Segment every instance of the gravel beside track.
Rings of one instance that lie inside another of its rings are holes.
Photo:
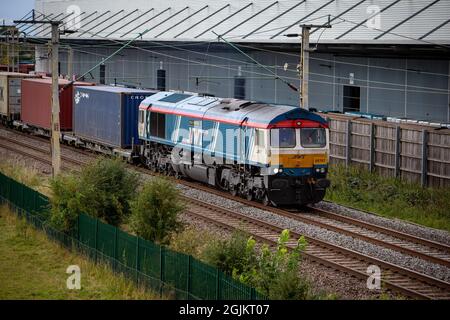
[[[185,196],[197,199],[247,215],[247,216],[269,222],[280,227],[290,229],[296,232],[341,246],[379,259],[385,261],[423,273],[436,278],[449,282],[450,280],[450,269],[444,266],[413,257],[388,249],[357,239],[318,227],[278,215],[271,212],[252,207],[246,206],[238,202],[211,194],[203,191],[190,188],[179,184],[178,186]]]
[[[394,229],[406,233],[445,244],[450,245],[450,233],[444,230],[435,229],[398,219],[387,218],[371,213],[343,206],[327,201],[323,201],[315,205],[316,208],[331,211],[357,219],[369,222],[378,225]]]

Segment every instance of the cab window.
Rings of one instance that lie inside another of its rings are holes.
[[[255,130],[256,134],[256,145],[260,147],[265,147],[264,131],[259,129],[257,129]]]
[[[165,114],[163,114],[155,112],[151,112],[150,115],[150,135],[156,137],[165,139]]]
[[[326,133],[324,128],[302,128],[300,133],[301,139],[301,143],[302,147],[309,148],[322,148],[326,146]]]
[[[281,148],[292,148],[296,146],[296,135],[295,128],[282,128],[278,129],[272,129],[271,132],[271,145],[272,147]]]

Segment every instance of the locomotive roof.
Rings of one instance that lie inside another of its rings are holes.
[[[251,127],[264,128],[268,128],[280,122],[287,120],[309,120],[321,123],[326,125],[326,120],[316,114],[294,106],[276,105],[236,99],[227,99],[212,97],[206,97],[189,94],[185,94],[169,92],[160,92],[143,100],[139,108],[156,112],[179,115],[207,120],[212,120],[237,125],[243,125]]]

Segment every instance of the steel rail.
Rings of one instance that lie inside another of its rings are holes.
[[[308,244],[304,254],[308,258],[321,264],[332,267],[350,274],[362,279],[367,279],[368,275],[366,272],[368,266],[374,264],[384,269],[382,275],[382,282],[389,288],[403,293],[411,297],[426,299],[450,299],[450,284],[444,281],[368,256],[352,250],[346,249],[324,241],[305,236],[305,238]],[[188,215],[196,215],[230,229],[242,229],[258,239],[271,244],[275,244],[283,228],[270,224],[270,223],[210,204],[201,200],[184,197],[183,199],[189,204]],[[291,231],[290,232],[295,241],[289,241],[288,246],[292,248],[301,234]]]

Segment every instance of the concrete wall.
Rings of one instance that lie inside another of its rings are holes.
[[[450,86],[449,60],[423,60],[334,56],[330,54],[312,54],[310,66],[310,107],[322,110],[343,110],[343,89],[345,85],[360,86],[360,111],[398,117],[405,117],[422,120],[444,122],[450,122],[449,90]],[[183,51],[178,43],[177,48],[170,48],[166,45],[150,44],[144,49],[126,49],[106,63],[106,83],[118,83],[145,87],[156,88],[156,71],[162,66],[167,72],[167,89],[208,93],[221,97],[232,97],[234,90],[234,77],[240,75],[246,79],[246,98],[265,102],[294,105],[298,104],[298,94],[273,77],[270,73],[233,49],[217,49],[213,44],[200,46],[186,45]],[[297,71],[298,55],[292,54],[258,51],[250,51],[250,55],[281,77],[299,86]],[[80,75],[118,48],[92,47],[83,46],[82,49],[75,47],[74,62],[74,73]],[[67,53],[61,51],[61,73],[67,73]],[[85,80],[99,82],[99,72],[98,68],[92,72],[93,80],[89,74]],[[46,62],[42,61],[41,65],[45,68]]]

